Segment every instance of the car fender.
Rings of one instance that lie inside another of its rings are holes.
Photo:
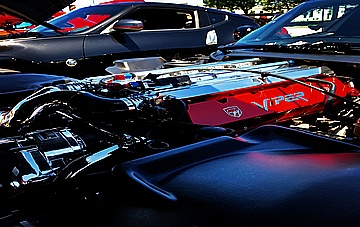
[[[56,36],[58,37],[22,38],[16,39],[4,40],[0,42],[0,58],[5,59],[11,58],[12,59],[18,59],[30,61],[39,63],[48,62],[64,62],[70,58],[75,59],[79,59],[83,58],[83,37],[79,36]],[[67,38],[67,42],[62,41]]]

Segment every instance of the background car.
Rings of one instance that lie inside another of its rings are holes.
[[[360,61],[359,52],[358,53],[360,31],[358,27],[354,26],[360,18],[360,0],[313,0],[304,2],[297,7],[284,14],[233,43],[219,47],[217,51],[210,54],[211,60],[220,60],[239,59],[251,57],[260,57],[268,60],[266,61],[290,60],[299,65],[306,64],[310,61],[315,65],[325,65],[329,67],[339,74],[351,76],[355,79],[356,86],[360,87],[359,71],[358,70]]]
[[[233,32],[238,26],[247,25],[258,27],[257,23],[252,18],[224,11],[195,6],[168,3],[132,2],[131,3],[103,4],[77,9],[20,35],[14,35],[11,39],[7,39],[0,42],[0,67],[26,72],[44,73],[71,76],[77,78],[82,78],[87,76],[104,74],[106,67],[113,64],[113,60],[136,57],[160,56],[166,59],[180,58],[202,54],[208,54],[215,50],[218,45],[223,45],[234,41]],[[4,10],[12,7],[14,11],[21,9],[17,15],[35,14],[27,11],[23,4],[1,3],[0,8]],[[40,24],[40,19],[33,19]]]

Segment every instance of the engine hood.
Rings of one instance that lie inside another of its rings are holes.
[[[54,14],[72,3],[76,0],[39,0],[35,1],[31,0],[0,0],[0,11],[4,12],[8,14],[25,20],[34,24],[42,24]]]

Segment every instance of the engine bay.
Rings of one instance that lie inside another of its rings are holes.
[[[357,147],[358,141],[359,94],[352,77],[339,76],[327,66],[296,65],[293,61],[263,62],[257,58],[240,60],[209,63],[195,65],[163,68],[144,71],[125,72],[99,77],[92,77],[81,80],[43,87],[21,101],[11,109],[2,113],[0,117],[0,154],[1,158],[0,197],[9,204],[4,212],[20,209],[38,218],[31,210],[34,203],[47,203],[38,197],[61,199],[76,198],[75,206],[82,206],[90,200],[98,206],[103,206],[103,200],[99,205],[97,194],[103,190],[108,191],[107,182],[114,181],[113,168],[120,164],[143,159],[161,154],[174,153],[178,149],[184,149],[195,144],[209,143],[214,139],[224,137],[242,141],[242,136],[264,125],[273,125],[299,131],[300,135],[311,134],[315,139],[319,136]],[[29,201],[29,205],[18,206],[22,200]],[[56,210],[50,216],[60,211]]]

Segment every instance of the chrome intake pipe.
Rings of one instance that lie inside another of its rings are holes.
[[[40,114],[44,109],[57,106],[66,108],[81,116],[82,112],[87,114],[119,112],[135,110],[145,99],[152,98],[147,96],[137,94],[126,98],[109,98],[96,95],[84,90],[79,87],[75,88],[67,86],[65,87],[52,86],[50,87],[44,87],[21,101],[8,112],[1,115],[0,118],[0,127],[12,127],[18,125],[24,125],[31,122],[34,118]]]

